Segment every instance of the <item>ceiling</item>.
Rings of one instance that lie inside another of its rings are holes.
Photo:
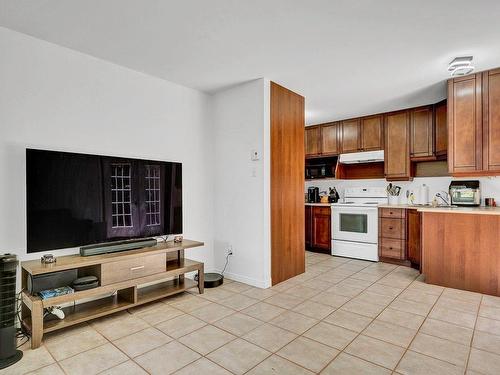
[[[48,41],[142,72],[210,93],[253,79],[266,77],[306,96],[307,123],[311,124],[404,108],[437,101],[445,97],[445,81],[448,77],[447,64],[456,56],[472,54],[477,71],[500,66],[500,28],[498,24],[500,1],[496,0],[420,0],[416,1],[388,0],[164,0],[0,0],[0,25]]]

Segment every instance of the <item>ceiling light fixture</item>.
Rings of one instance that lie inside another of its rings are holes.
[[[452,72],[451,73],[451,76],[461,76],[466,75],[470,73],[474,70],[474,66],[472,66],[472,64],[473,56],[466,56],[462,57],[458,57],[451,61],[448,67],[448,71]]]

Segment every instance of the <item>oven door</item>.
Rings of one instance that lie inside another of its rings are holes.
[[[376,207],[356,207],[334,206],[332,208],[332,230],[333,240],[338,240],[376,244],[378,241],[378,213]]]

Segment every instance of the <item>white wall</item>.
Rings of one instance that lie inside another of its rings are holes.
[[[236,86],[214,95],[215,179],[215,235],[214,248],[215,264],[218,271],[223,268],[228,247],[232,246],[234,255],[230,258],[226,274],[232,278],[259,287],[270,287],[269,178],[269,99],[270,85],[267,79],[259,79]],[[251,149],[257,150],[261,156],[259,161],[251,161]]]
[[[38,258],[40,253],[26,255],[25,178],[25,148],[29,147],[183,162],[184,237],[206,242],[205,247],[187,251],[188,256],[205,262],[206,269],[213,269],[213,157],[211,97],[200,92],[140,73],[58,46],[4,28],[0,28],[0,145],[0,253],[11,252],[18,254],[21,259]],[[57,255],[76,252],[76,248],[52,252]]]

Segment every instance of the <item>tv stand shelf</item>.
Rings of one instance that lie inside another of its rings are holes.
[[[23,291],[22,296],[22,323],[31,333],[31,345],[33,349],[40,346],[43,334],[144,304],[197,287],[201,295],[203,293],[204,273],[203,263],[184,258],[184,249],[199,246],[204,246],[202,242],[185,240],[178,245],[171,242],[161,243],[156,246],[119,253],[82,257],[74,255],[59,257],[55,264],[43,264],[39,261],[21,262]],[[50,273],[74,268],[85,273],[94,273],[101,281],[101,285],[95,288],[42,300],[40,297],[29,294],[25,289],[28,275]],[[42,318],[46,307],[72,304],[63,308],[66,317],[61,320],[52,316]],[[198,283],[184,277],[185,272],[198,272]],[[73,305],[72,303],[84,299],[93,299],[90,301]],[[152,265],[147,261],[148,257],[157,264]],[[142,273],[135,278],[133,270]],[[164,259],[165,264],[158,263],[158,259]],[[118,280],[117,282],[106,282]]]

